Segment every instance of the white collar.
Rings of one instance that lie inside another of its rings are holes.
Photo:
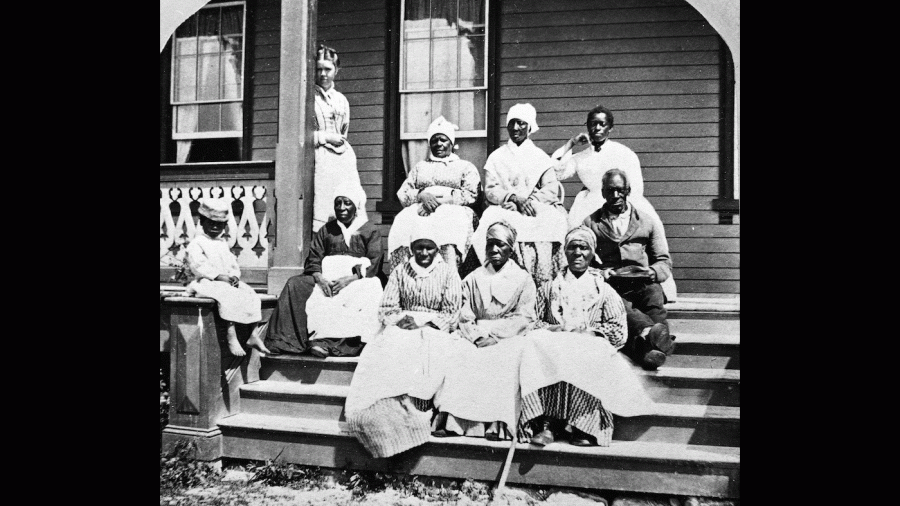
[[[521,145],[517,145],[515,142],[510,139],[508,140],[507,145],[513,152],[530,149],[530,147],[535,145],[530,138],[526,138]]]
[[[366,213],[361,213],[357,209],[357,215],[351,223],[349,227],[345,226],[341,221],[334,218],[342,233],[343,239],[348,248],[350,247],[350,241],[353,234],[357,231],[368,221]]]
[[[423,267],[418,264],[415,260],[415,255],[411,256],[408,260],[409,264],[416,273],[418,277],[424,278],[430,276],[432,272],[437,266],[439,263],[443,263],[443,259],[438,252],[431,264],[427,267]]]
[[[441,158],[434,158],[429,148],[427,159],[432,162],[436,162],[446,164],[450,163],[451,161],[455,161],[460,159],[458,155],[454,153],[449,154],[447,157]]]
[[[514,262],[511,257],[499,271],[495,271],[493,266],[487,261],[483,273],[485,284],[481,289],[483,290],[481,294],[483,303],[487,308],[492,298],[497,300],[501,304],[506,305],[517,291],[519,286],[518,277],[520,268]]]

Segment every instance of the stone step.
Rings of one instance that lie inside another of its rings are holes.
[[[740,408],[732,406],[713,406],[656,402],[654,414],[637,417],[616,417],[613,437],[618,440],[667,442],[725,446],[739,446]],[[350,387],[346,386],[307,384],[264,380],[240,386],[241,413],[336,421],[345,421],[344,406]]]
[[[678,367],[676,358],[677,354],[669,358],[676,363],[670,367],[668,362],[656,371],[646,371],[634,365],[633,370],[642,380],[644,386],[654,401],[667,403],[732,406],[740,406],[740,370],[711,367],[715,364],[710,362],[708,367]],[[260,379],[275,382],[300,383],[305,384],[349,386],[359,357],[331,357],[324,359],[303,355],[280,355],[261,358]],[[710,357],[721,362],[725,358],[719,357]]]
[[[542,448],[527,444],[517,444],[507,482],[537,486],[559,486],[707,497],[739,498],[740,449],[735,447],[711,446],[679,443],[632,441],[613,441],[609,447],[577,447],[564,443],[553,443]],[[389,458],[373,459],[357,440],[349,435],[345,422],[242,413],[221,419],[218,423],[223,435],[223,453],[225,457],[265,461],[280,455],[286,462],[340,469],[362,469],[385,472],[493,481],[498,481],[510,442],[491,442],[478,437],[431,438],[428,443]]]
[[[676,301],[665,305],[670,318],[700,319],[713,320],[739,320],[740,316],[740,298],[718,298],[679,296]]]

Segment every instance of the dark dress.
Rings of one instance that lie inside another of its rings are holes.
[[[310,347],[307,328],[306,304],[316,285],[313,273],[322,271],[322,261],[324,257],[334,255],[348,255],[356,257],[368,257],[372,264],[365,272],[365,277],[378,277],[384,286],[384,276],[382,272],[383,250],[381,233],[371,222],[367,222],[352,235],[349,247],[345,244],[341,229],[333,219],[318,230],[313,237],[303,274],[291,277],[287,282],[279,297],[277,306],[270,317],[264,342],[266,347],[274,354],[283,353],[306,353]],[[364,346],[359,337],[345,339],[323,339],[315,341],[316,345],[321,346],[335,356],[357,356]]]

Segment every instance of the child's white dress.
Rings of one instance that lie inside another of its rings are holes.
[[[212,298],[218,302],[218,311],[222,319],[245,324],[255,323],[261,321],[261,299],[249,285],[241,281],[236,288],[226,282],[213,280],[220,275],[240,277],[240,269],[235,256],[230,250],[225,239],[213,239],[204,233],[199,232],[186,248],[188,266],[196,278],[187,286],[188,294]]]

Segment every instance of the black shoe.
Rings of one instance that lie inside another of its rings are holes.
[[[460,435],[452,431],[448,431],[444,429],[440,429],[432,432],[432,436],[441,438],[446,437],[455,437]]]
[[[550,428],[550,421],[545,418],[540,427],[542,430],[531,439],[531,443],[536,445],[543,446],[553,443],[555,439],[553,432]]]
[[[597,446],[596,439],[592,436],[578,429],[573,427],[573,432],[571,437],[570,444],[577,446],[583,447],[588,446]]]
[[[661,323],[656,323],[651,328],[647,336],[648,341],[654,349],[658,350],[667,355],[670,355],[674,349],[674,344],[673,339],[669,332],[668,325]]]
[[[665,363],[666,358],[666,354],[660,351],[656,350],[651,350],[644,355],[643,359],[641,364],[644,369],[649,370],[655,370],[659,367]]]

